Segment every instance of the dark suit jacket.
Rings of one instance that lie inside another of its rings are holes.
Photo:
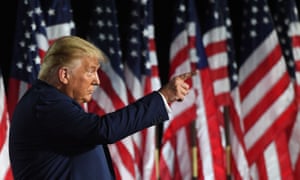
[[[154,92],[144,97],[127,107],[101,117],[91,113],[86,113],[81,106],[69,97],[42,81],[38,80],[36,84],[24,95],[15,109],[11,125],[9,141],[9,151],[12,168],[15,179],[40,179],[44,180],[49,179],[96,180],[105,180],[114,179],[114,174],[111,159],[108,151],[107,144],[113,143],[127,136],[145,128],[162,122],[169,118],[162,98],[158,92]]]

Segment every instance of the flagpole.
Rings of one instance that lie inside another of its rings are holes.
[[[191,124],[191,142],[192,148],[191,152],[192,160],[192,180],[197,180],[198,178],[198,165],[197,148],[197,144],[196,131],[195,122],[194,120]]]
[[[225,123],[225,137],[226,145],[225,149],[226,153],[226,172],[227,180],[231,180],[231,153],[230,136],[230,132],[229,121],[230,123],[229,110],[227,105],[226,107],[225,105],[223,114],[225,122],[224,125]]]

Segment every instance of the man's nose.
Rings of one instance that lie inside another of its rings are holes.
[[[94,77],[93,85],[100,85],[100,79],[98,73],[95,73],[95,79]]]

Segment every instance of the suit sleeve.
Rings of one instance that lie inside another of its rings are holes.
[[[160,123],[168,119],[168,113],[162,98],[158,92],[154,92],[123,108],[111,113],[109,113],[101,117],[95,114],[85,112],[82,107],[70,99],[48,101],[42,100],[37,104],[36,111],[37,122],[40,126],[42,131],[47,137],[50,142],[69,144],[108,144],[113,143],[123,138],[143,129]]]

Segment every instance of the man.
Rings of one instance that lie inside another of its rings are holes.
[[[9,150],[14,179],[40,179],[44,180],[49,179],[96,180],[102,179],[106,180],[115,179],[112,164],[107,145],[143,129],[160,123],[168,119],[168,103],[183,100],[190,87],[184,81],[195,73],[186,73],[175,77],[158,91],[152,93],[123,108],[100,117],[95,114],[85,112],[81,105],[91,100],[94,90],[100,83],[97,71],[100,67],[100,62],[106,61],[103,52],[90,43],[76,36],[66,36],[55,41],[46,53],[36,82],[21,99],[15,109],[12,119],[9,141]]]

